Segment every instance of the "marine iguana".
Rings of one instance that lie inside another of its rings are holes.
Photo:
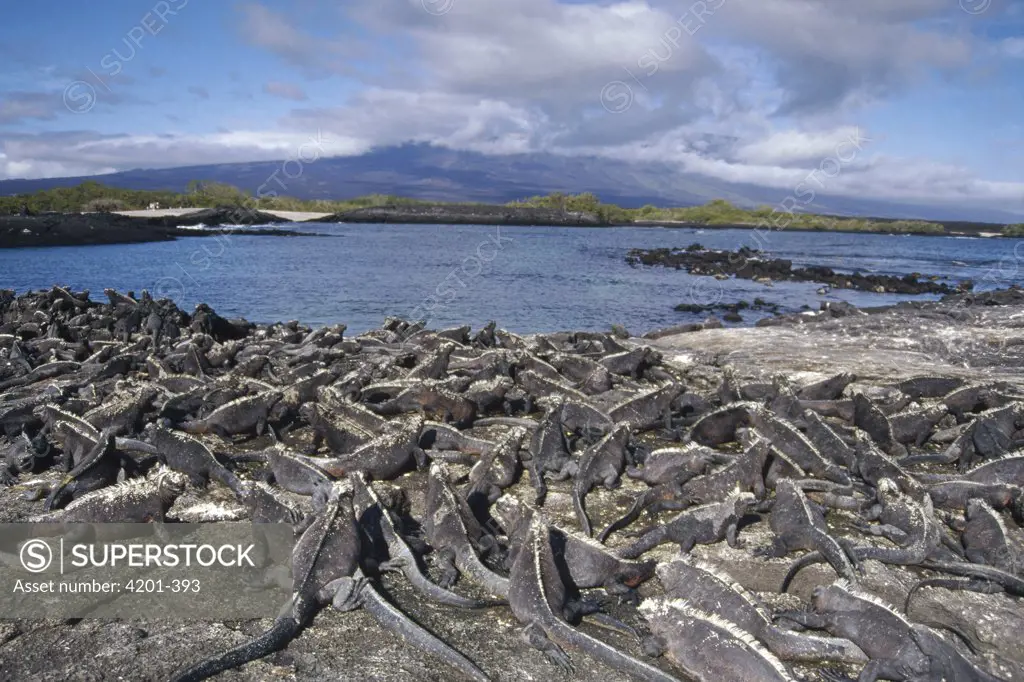
[[[991,567],[999,571],[988,574],[965,572],[968,577],[964,579],[935,578],[920,581],[911,589],[906,598],[904,611],[908,611],[913,596],[921,587],[942,587],[950,589],[990,593],[1006,590],[1019,595],[1024,582],[1020,578],[1024,546],[1019,539],[1012,536],[1000,514],[982,499],[971,499],[967,506],[966,521],[960,529],[960,537],[963,544],[965,557],[972,563]]]
[[[425,381],[404,389],[396,397],[378,404],[368,404],[369,409],[382,416],[391,416],[411,412],[421,411],[425,416],[447,422],[452,421],[458,428],[468,428],[476,417],[476,404],[459,394],[451,391],[436,382]]]
[[[784,660],[818,663],[825,661],[859,663],[867,662],[866,656],[848,640],[804,634],[781,628],[775,625],[768,610],[751,594],[720,569],[704,561],[686,556],[658,565],[657,574],[668,598],[685,600],[695,608],[711,613],[724,615],[732,622],[764,644],[772,653]]]
[[[966,558],[971,562],[992,566],[1013,573],[1020,573],[1024,567],[1020,562],[1024,555],[1024,548],[1017,537],[1012,536],[1001,515],[982,499],[973,499],[968,502],[966,510],[966,523],[960,535]]]
[[[44,504],[44,509],[48,511],[59,509],[72,500],[90,492],[98,490],[116,482],[121,471],[123,459],[128,461],[129,466],[134,463],[130,458],[120,457],[116,450],[114,433],[108,429],[101,433],[92,449],[84,455],[79,463],[58,483],[53,486]]]
[[[505,414],[511,414],[512,406],[506,397],[514,385],[514,381],[506,376],[500,376],[485,380],[474,380],[461,394],[476,405],[476,414],[483,414],[503,408]]]
[[[391,516],[390,511],[371,486],[365,474],[357,471],[347,477],[353,487],[354,501],[360,526],[369,532],[379,532],[388,552],[388,560],[378,565],[378,571],[400,571],[414,588],[429,598],[436,602],[460,608],[475,609],[508,604],[503,600],[481,600],[468,598],[450,591],[431,581],[421,569],[416,555],[401,535]]]
[[[874,559],[884,563],[902,565],[921,565],[928,558],[940,558],[940,545],[945,545],[953,551],[959,550],[945,534],[935,516],[930,498],[926,495],[920,500],[902,492],[896,482],[882,478],[876,486],[879,504],[870,515],[882,522],[878,527],[863,523],[856,524],[863,531],[872,535],[885,537],[898,546],[894,548],[875,546],[854,546],[846,548],[848,553],[857,560]],[[820,552],[813,551],[794,561],[783,581],[780,592],[785,592],[799,571],[807,566],[825,560]]]
[[[855,471],[856,455],[853,448],[844,441],[818,413],[812,410],[805,410],[803,414],[806,427],[806,436],[809,440],[823,456],[836,465],[846,467],[848,471]]]
[[[565,377],[574,382],[579,390],[588,395],[595,395],[606,392],[612,388],[611,372],[604,365],[583,356],[561,353],[555,353],[550,360],[552,365]]]
[[[798,397],[803,400],[835,400],[840,398],[847,387],[856,380],[856,375],[844,372],[819,381],[806,384],[798,388],[796,392]]]
[[[895,439],[892,427],[887,416],[870,400],[862,393],[856,393],[853,397],[854,409],[855,409],[853,422],[855,426],[866,432],[877,445],[890,455],[897,456],[903,456],[907,455],[906,448]]]
[[[484,565],[477,554],[477,547],[481,552],[493,550],[497,545],[474,517],[466,502],[451,485],[448,468],[443,463],[435,462],[430,465],[425,518],[423,526],[427,540],[435,549],[434,555],[443,563],[444,576],[440,583],[443,587],[451,587],[460,572],[469,575],[472,580],[484,587],[493,594],[504,598],[508,598],[509,580],[495,573]]]
[[[849,544],[844,540],[835,538],[830,534],[822,512],[808,500],[802,489],[793,480],[783,479],[776,484],[775,497],[770,516],[770,526],[775,536],[770,547],[754,550],[755,556],[783,557],[795,550],[816,550],[824,556],[840,576],[852,581],[856,579],[857,561]]]
[[[992,676],[965,658],[951,645],[927,627],[909,622],[893,608],[874,596],[851,587],[847,581],[841,579],[828,586],[815,587],[812,597],[813,612],[784,612],[777,616],[814,629],[825,630],[837,637],[849,639],[867,654],[870,659],[858,677],[858,682],[874,682],[879,679],[913,682],[928,682],[932,680],[970,680],[980,682],[998,682],[999,678]]]
[[[6,447],[0,467],[0,486],[13,484],[17,475],[36,471],[49,458],[50,452],[49,444],[42,437],[30,438],[27,433],[23,431]]]
[[[652,577],[657,563],[652,560],[638,561],[619,557],[597,542],[572,531],[548,522],[541,511],[505,494],[495,503],[494,514],[510,538],[510,563],[514,563],[519,551],[527,547],[526,543],[533,518],[537,516],[550,526],[552,547],[564,583],[578,589],[601,587],[609,594],[627,598],[634,596],[634,588]]]
[[[315,454],[325,441],[331,452],[337,455],[341,455],[349,453],[372,439],[373,434],[356,424],[342,417],[336,417],[325,407],[317,403],[305,403],[299,409],[299,414],[311,427],[313,431],[313,438],[308,449],[309,454]]]
[[[661,386],[620,403],[608,410],[608,415],[614,423],[624,423],[637,432],[646,431],[663,420],[665,431],[672,431],[672,423],[671,404],[684,390],[683,386],[675,382],[667,382]]]
[[[157,395],[157,390],[150,386],[145,386],[133,392],[118,392],[116,399],[105,403],[85,413],[82,418],[98,430],[111,429],[115,436],[120,436],[137,432],[144,412],[148,409]]]
[[[564,610],[568,604],[568,593],[561,579],[551,544],[551,530],[536,515],[531,523],[527,536],[511,569],[509,600],[511,608],[516,617],[525,626],[521,636],[530,646],[541,651],[556,665],[568,672],[574,672],[572,664],[562,647],[577,649],[626,675],[647,682],[679,682],[677,679],[648,664],[620,652],[616,649],[575,629],[566,622]]]
[[[776,448],[782,452],[809,474],[845,485],[851,483],[847,473],[820,453],[810,440],[792,425],[777,417],[764,407],[754,411],[750,418],[753,428],[762,435]]]
[[[954,377],[920,376],[907,379],[896,384],[895,387],[915,400],[937,398],[943,397],[964,386],[966,380]]]
[[[729,404],[705,415],[693,425],[690,434],[691,439],[702,445],[713,447],[735,441],[737,429],[741,427],[750,425],[752,416],[760,407],[759,403],[749,402],[738,402]]]
[[[856,472],[864,482],[877,488],[879,482],[883,479],[888,479],[896,483],[901,490],[915,499],[920,500],[927,496],[927,492],[917,478],[903,469],[901,465],[879,450],[871,439],[865,433],[858,431],[855,435]]]
[[[148,424],[146,430],[150,443],[157,449],[159,458],[171,469],[187,474],[194,485],[205,487],[211,478],[218,481],[232,490],[239,499],[244,499],[245,491],[238,476],[218,461],[211,450],[199,440],[184,433],[164,428],[156,424]]]
[[[609,354],[597,361],[609,371],[614,374],[631,377],[635,379],[640,377],[648,367],[659,362],[662,354],[647,346],[641,346],[635,349]]]
[[[443,342],[428,356],[409,372],[406,378],[416,380],[430,379],[435,380],[443,378],[446,376],[451,354],[456,348],[455,344],[450,342]]]
[[[933,405],[928,407],[900,412],[892,416],[889,421],[896,441],[903,444],[912,444],[919,447],[928,441],[935,427],[948,413],[944,405]]]
[[[593,535],[592,526],[585,507],[585,499],[588,492],[597,485],[603,484],[609,491],[622,485],[619,480],[625,466],[626,450],[631,434],[629,426],[624,423],[620,423],[600,441],[586,450],[581,456],[575,473],[572,493],[574,506],[579,523],[585,535],[589,537]]]
[[[659,655],[664,654],[684,671],[688,677],[699,682],[718,682],[722,680],[761,680],[779,682],[795,682],[795,678],[775,656],[760,645],[752,635],[724,617],[695,608],[685,599],[667,600],[647,599],[640,606],[640,611],[650,623],[653,636],[646,644],[648,650]]]
[[[408,469],[411,464],[418,468],[426,468],[428,458],[418,444],[424,421],[423,415],[417,415],[407,419],[397,427],[382,434],[347,455],[326,460],[320,464],[320,468],[337,478],[354,471],[364,472],[376,480],[386,480],[394,478]]]
[[[357,403],[350,402],[341,398],[333,387],[322,387],[317,390],[317,398],[319,402],[332,412],[339,418],[353,423],[369,433],[379,433],[387,427],[388,422],[372,411]]]
[[[1011,509],[1016,515],[1020,510],[1020,504],[1024,497],[1024,489],[1018,486],[1000,483],[992,484],[961,480],[925,484],[925,488],[935,507],[948,510],[963,511],[967,509],[970,502],[974,500],[982,500],[997,509]]]
[[[262,435],[272,408],[281,398],[283,394],[278,390],[268,390],[255,395],[239,398],[217,408],[205,418],[180,424],[179,428],[189,433],[197,434],[214,433],[225,438],[229,438],[234,435],[255,433],[256,436]]]
[[[1024,423],[1024,403],[1015,403],[1006,406],[992,409],[978,414],[945,451],[937,455],[920,455],[907,458],[908,463],[936,462],[941,463],[957,463],[959,471],[964,472],[974,464],[975,460],[990,459],[997,459],[1012,449],[1024,443],[1013,438],[1020,424]]]
[[[455,450],[465,454],[481,456],[492,451],[497,446],[494,442],[470,436],[448,425],[427,421],[422,427],[418,443],[422,449]]]
[[[613,533],[626,527],[638,519],[645,509],[651,514],[669,510],[682,510],[695,504],[706,504],[726,497],[738,487],[744,491],[753,491],[755,499],[763,500],[767,493],[764,474],[771,451],[766,441],[757,437],[744,452],[731,458],[725,466],[712,472],[690,478],[685,475],[658,484],[639,494],[631,507],[625,514],[608,525],[597,537],[602,544]]]
[[[51,435],[61,444],[63,452],[61,459],[62,468],[66,471],[70,471],[95,444],[99,438],[100,432],[93,426],[76,415],[69,413],[54,405],[43,405],[36,409],[37,414],[43,422],[44,426],[42,433]]]
[[[689,443],[680,447],[662,448],[650,452],[643,461],[643,466],[626,466],[624,472],[628,477],[643,481],[651,486],[672,481],[683,483],[694,477],[705,473],[711,464],[725,464],[733,459],[710,448],[693,443]]]
[[[559,481],[567,479],[572,473],[576,465],[568,449],[561,419],[563,402],[559,397],[547,409],[531,439],[529,450],[531,457],[527,464],[535,491],[535,504],[542,504],[547,492],[546,473],[553,472],[553,480]]]
[[[187,479],[183,474],[159,467],[144,478],[135,478],[91,492],[76,499],[62,509],[31,517],[28,521],[43,523],[93,524],[163,522],[168,511],[187,486]]]
[[[754,495],[748,492],[741,492],[737,490],[723,500],[688,509],[661,525],[641,534],[638,540],[630,545],[616,550],[615,554],[624,558],[632,559],[661,544],[668,542],[678,543],[683,554],[687,553],[697,544],[713,544],[726,539],[730,547],[738,547],[737,528],[739,522],[754,503]]]
[[[272,628],[252,641],[214,656],[174,674],[170,682],[196,682],[282,649],[304,629],[318,611],[329,603],[342,612],[362,607],[381,624],[418,648],[438,657],[461,671],[473,680],[490,680],[475,664],[417,625],[385,601],[363,575],[359,568],[360,539],[352,508],[352,492],[348,483],[337,483],[332,488],[326,505],[301,536],[293,551],[293,594],[286,611],[276,619]]]
[[[552,368],[558,378],[556,379],[545,376],[532,369],[522,371],[515,373],[515,383],[525,391],[534,401],[541,398],[556,397],[565,399],[570,398],[585,403],[589,400],[588,396],[562,381],[562,377]]]
[[[520,469],[519,449],[526,435],[526,430],[519,427],[513,427],[487,452],[482,455],[479,461],[470,469],[469,482],[466,488],[465,497],[470,507],[489,506],[501,496],[503,490],[511,486],[515,481]]]

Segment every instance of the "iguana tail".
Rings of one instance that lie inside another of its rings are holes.
[[[812,551],[794,561],[783,580],[779,592],[784,593],[787,591],[789,586],[798,573],[805,567],[826,561],[825,557],[821,553],[816,551]]]
[[[268,631],[247,643],[220,653],[173,675],[168,682],[197,682],[265,656],[284,648],[298,633],[301,627],[299,622],[288,616],[277,618],[274,624]]]
[[[598,541],[604,544],[610,534],[626,527],[637,520],[645,509],[657,500],[656,488],[650,488],[639,495],[630,509],[624,515],[607,526],[598,536]]]
[[[1007,592],[1017,596],[1024,596],[1024,579],[1012,574],[994,567],[962,562],[950,562],[929,560],[921,563],[922,567],[951,574],[991,581],[1001,586]]]
[[[404,641],[421,650],[436,657],[462,672],[468,677],[479,682],[489,682],[490,678],[473,662],[438,638],[411,620],[403,613],[396,609],[380,595],[370,583],[365,583],[360,596],[360,604],[376,621],[386,629],[400,636]]]
[[[593,532],[592,525],[586,512],[585,503],[585,498],[586,492],[582,490],[579,485],[574,485],[572,497],[576,514],[582,530],[588,537],[593,537]]]
[[[583,633],[561,620],[555,620],[546,627],[549,637],[559,645],[580,651],[600,661],[613,669],[621,672],[631,678],[648,682],[681,682],[678,678],[672,676],[649,664],[623,653],[599,640]]]

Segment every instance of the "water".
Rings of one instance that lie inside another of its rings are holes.
[[[184,238],[174,242],[35,249],[0,249],[0,287],[24,291],[64,284],[75,290],[89,289],[98,301],[105,287],[169,297],[187,310],[204,301],[222,314],[264,323],[294,319],[313,325],[345,323],[353,333],[377,327],[389,315],[424,318],[435,328],[464,324],[478,326],[492,319],[512,331],[603,330],[620,323],[635,334],[704,317],[673,310],[679,303],[727,303],[759,297],[792,312],[806,305],[816,310],[821,300],[845,300],[860,306],[886,305],[909,297],[848,291],[817,295],[818,284],[777,283],[771,288],[745,280],[720,281],[665,268],[632,268],[623,261],[628,249],[685,246],[697,241],[710,248],[732,249],[758,245],[774,257],[792,259],[795,265],[820,264],[842,271],[903,275],[915,272],[945,276],[953,283],[970,277],[979,290],[1024,283],[1024,240],[791,232],[771,232],[760,238],[751,230],[628,228],[589,229],[474,226],[318,225],[293,227],[332,236],[298,238],[246,236]],[[744,324],[752,324],[761,315],[744,311]]]

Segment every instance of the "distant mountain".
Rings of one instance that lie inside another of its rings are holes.
[[[554,191],[595,193],[601,200],[633,208],[648,204],[659,206],[684,206],[702,204],[719,197],[741,206],[776,205],[787,195],[781,190],[746,184],[730,183],[701,175],[681,173],[666,164],[626,162],[594,157],[572,157],[545,153],[496,156],[418,144],[379,148],[359,156],[322,158],[303,166],[301,176],[289,180],[280,173],[281,162],[238,163],[155,169],[137,169],[99,176],[0,181],[0,196],[74,185],[90,178],[118,188],[184,191],[192,179],[227,183],[255,193],[277,171],[286,188],[269,185],[283,195],[304,199],[343,199],[376,193],[443,201],[472,201],[500,203]],[[954,221],[1021,222],[1019,215],[997,210],[906,204],[836,196],[820,196],[807,209],[812,212],[845,215]]]

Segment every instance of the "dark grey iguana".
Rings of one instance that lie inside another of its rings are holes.
[[[763,680],[767,682],[796,682],[794,678],[782,663],[750,634],[722,616],[696,608],[686,600],[647,599],[641,604],[640,611],[650,624],[653,635],[646,646],[657,653],[662,653],[685,672],[688,677],[699,682],[719,682],[723,680]]]
[[[137,432],[144,413],[150,406],[157,395],[157,390],[150,386],[145,386],[135,391],[119,393],[113,400],[109,399],[104,404],[85,413],[83,419],[97,429],[111,429],[114,435],[118,436]]]
[[[834,464],[845,467],[851,471],[855,470],[856,455],[853,448],[816,412],[812,410],[805,410],[803,415],[806,426],[806,437],[817,449],[820,453]]]
[[[626,450],[631,434],[629,426],[621,422],[598,443],[590,447],[581,455],[574,478],[572,495],[577,518],[584,533],[589,537],[593,535],[592,526],[585,507],[585,499],[588,492],[597,485],[603,485],[610,490],[620,486],[619,480],[626,463]]]
[[[155,424],[149,424],[146,429],[150,443],[158,450],[158,456],[169,468],[187,474],[196,486],[205,486],[211,478],[230,488],[240,500],[245,496],[239,478],[216,459],[212,451],[200,441],[184,433],[164,428]]]
[[[830,459],[822,455],[810,440],[790,423],[777,417],[764,407],[753,412],[751,419],[754,429],[777,449],[811,475],[845,485],[851,483],[848,474]]]
[[[423,381],[404,389],[396,397],[381,403],[367,406],[379,415],[387,417],[412,412],[420,411],[427,417],[453,423],[460,428],[468,428],[476,417],[476,404],[465,397],[446,388],[437,381]]]
[[[435,549],[435,555],[445,563],[444,579],[440,582],[443,587],[451,587],[459,572],[469,575],[471,579],[499,597],[507,597],[509,586],[508,579],[495,573],[483,564],[477,551],[490,551],[496,547],[496,542],[486,532],[473,515],[467,503],[453,487],[447,467],[438,461],[430,466],[425,518],[423,526],[427,540]]]
[[[161,467],[151,471],[145,478],[136,478],[89,493],[73,501],[62,509],[32,517],[30,521],[48,523],[136,523],[163,522],[169,509],[187,487],[187,478],[182,474]]]
[[[504,600],[480,600],[468,598],[450,591],[431,581],[421,569],[416,555],[399,532],[391,516],[390,511],[374,490],[364,474],[356,472],[347,478],[352,484],[357,515],[361,526],[372,532],[379,532],[388,552],[388,559],[377,567],[381,571],[389,570],[402,572],[411,585],[424,595],[436,602],[462,608],[476,609],[507,604]]]
[[[787,612],[778,615],[812,629],[825,630],[837,637],[849,639],[865,652],[870,659],[858,677],[858,682],[873,682],[880,679],[908,682],[931,682],[935,680],[969,680],[973,682],[998,682],[998,678],[989,674],[962,656],[953,646],[927,627],[909,622],[893,608],[872,595],[855,589],[842,579],[829,586],[816,587],[812,597],[813,613]]]
[[[390,430],[376,437],[347,455],[326,460],[320,465],[323,470],[337,478],[354,471],[364,472],[376,480],[387,480],[395,478],[412,466],[423,469],[427,463],[426,455],[419,446],[419,440],[424,421],[420,414],[408,418]]]
[[[683,386],[675,382],[667,382],[661,386],[636,396],[614,406],[608,410],[608,415],[615,424],[624,423],[636,432],[641,432],[651,428],[659,423],[663,423],[666,430],[671,432],[672,426],[671,404],[684,390]]]
[[[902,492],[894,481],[882,478],[877,485],[878,503],[870,515],[882,522],[875,527],[864,523],[858,524],[862,531],[889,539],[897,547],[863,546],[852,546],[845,549],[859,560],[874,559],[884,563],[900,565],[921,565],[926,559],[950,556],[940,554],[941,545],[951,546],[952,542],[945,534],[936,517],[929,497],[918,500]],[[820,552],[810,552],[794,562],[784,580],[780,591],[785,592],[792,580],[802,568],[824,560]]]
[[[694,477],[705,473],[711,464],[724,464],[730,461],[730,457],[719,453],[712,449],[695,443],[688,443],[680,447],[662,448],[652,451],[644,458],[642,466],[626,466],[624,473],[631,478],[641,480],[652,486],[671,481],[683,483]]]
[[[844,372],[822,380],[801,386],[796,391],[799,398],[803,400],[834,400],[840,398],[848,385],[857,379],[854,374]]]
[[[269,390],[254,395],[236,399],[216,409],[205,418],[180,424],[179,428],[189,433],[197,434],[212,433],[228,438],[234,435],[247,434],[261,435],[266,427],[268,418],[274,405],[280,400],[283,394],[278,390]]]
[[[773,623],[770,613],[757,599],[722,570],[706,562],[688,556],[658,565],[657,574],[668,598],[685,600],[694,607],[706,612],[722,615],[765,645],[772,653],[784,660],[807,662],[821,662],[825,661],[859,663],[867,662],[866,656],[848,640],[799,633],[779,627]]]
[[[737,547],[739,542],[737,536],[738,523],[755,502],[754,494],[737,490],[721,501],[688,509],[664,523],[642,534],[634,543],[615,551],[618,556],[632,559],[661,544],[668,542],[678,543],[683,554],[687,553],[697,544],[711,544],[726,540],[730,547]]]
[[[325,441],[332,454],[345,455],[363,445],[373,438],[373,432],[343,418],[336,417],[325,407],[316,403],[306,403],[299,408],[299,415],[311,426],[313,433],[313,438],[308,450],[311,454],[316,452]]]
[[[471,507],[476,506],[478,500],[484,503],[480,506],[486,506],[494,502],[502,495],[502,491],[514,484],[520,469],[519,449],[526,435],[526,430],[519,427],[513,427],[487,452],[481,455],[480,459],[470,470],[469,481],[465,494],[467,501]]]
[[[773,544],[768,548],[755,551],[755,555],[782,557],[795,550],[816,550],[826,558],[839,575],[849,580],[856,580],[856,560],[848,543],[831,535],[821,511],[808,499],[797,483],[789,479],[783,479],[776,484],[775,497],[770,516],[770,526],[774,534]]]
[[[609,594],[627,598],[634,594],[634,589],[653,576],[656,564],[653,560],[639,561],[621,558],[599,543],[571,531],[549,523],[552,546],[564,583],[578,589],[601,587]],[[494,507],[494,513],[510,538],[511,550],[509,558],[513,563],[519,551],[525,548],[533,518],[539,514],[544,521],[542,512],[506,494],[500,498]]]
[[[562,400],[555,400],[548,408],[543,417],[539,426],[532,436],[529,449],[531,457],[527,465],[531,475],[531,481],[536,492],[535,501],[538,505],[543,502],[547,491],[546,476],[549,472],[553,473],[553,480],[559,481],[567,479],[571,474],[575,464],[569,451],[561,418]]]
[[[79,463],[58,483],[53,486],[43,508],[47,511],[62,508],[70,501],[90,492],[103,488],[116,482],[122,468],[122,458],[118,455],[115,445],[115,437],[113,431],[105,430],[99,437],[93,448],[85,454]]]
[[[853,398],[855,412],[853,421],[854,425],[866,432],[878,446],[889,454],[895,456],[903,456],[907,454],[904,446],[896,441],[889,418],[869,399],[863,393],[856,393]]]
[[[693,425],[689,436],[696,442],[706,446],[713,447],[736,441],[737,437],[737,429],[750,425],[752,417],[760,407],[759,403],[749,402],[738,402],[729,404],[719,409],[704,415]]]
[[[770,450],[766,441],[758,437],[744,452],[734,457],[724,466],[714,471],[685,480],[671,480],[657,485],[639,494],[629,511],[604,529],[597,538],[603,542],[614,532],[624,528],[638,519],[645,509],[652,513],[669,510],[681,510],[694,505],[710,503],[728,496],[737,486],[744,491],[753,491],[755,499],[763,499],[767,493],[764,480],[764,473]]]
[[[550,358],[552,365],[564,376],[576,384],[579,390],[588,395],[596,395],[607,391],[612,388],[611,372],[605,366],[587,357],[571,354],[557,353]]]
[[[329,603],[342,612],[362,607],[380,623],[410,643],[456,667],[472,679],[485,681],[489,679],[476,665],[410,620],[385,601],[363,576],[359,568],[360,548],[359,532],[353,514],[351,489],[346,482],[333,485],[326,505],[305,531],[294,548],[292,562],[293,594],[285,612],[280,615],[269,630],[252,641],[216,655],[174,674],[170,682],[197,682],[282,649],[301,632],[319,610]]]
[[[551,545],[551,530],[538,517],[534,517],[524,542],[513,565],[510,578],[509,602],[514,615],[525,627],[521,634],[528,644],[544,653],[552,662],[568,672],[574,672],[574,667],[562,647],[575,649],[632,678],[649,682],[679,682],[677,679],[648,664],[625,654],[599,640],[580,632],[567,623],[565,610],[568,605],[568,593],[560,575]]]
[[[49,444],[42,438],[30,438],[27,433],[22,432],[7,445],[3,455],[3,461],[0,461],[0,486],[13,484],[17,475],[36,471],[41,466],[45,466],[44,462],[49,459],[50,449]]]

